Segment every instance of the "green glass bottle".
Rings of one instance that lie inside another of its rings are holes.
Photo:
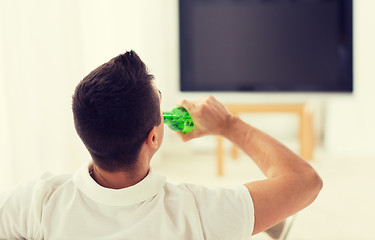
[[[170,129],[180,132],[185,133],[187,133],[193,130],[194,126],[194,124],[190,116],[190,115],[186,109],[182,107],[175,107],[177,108],[173,108],[170,112],[163,112],[164,122],[164,123],[168,125]]]

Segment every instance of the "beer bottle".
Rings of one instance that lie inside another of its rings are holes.
[[[194,124],[187,110],[183,107],[175,107],[177,108],[173,108],[170,112],[163,112],[164,122],[164,123],[168,125],[170,129],[180,132],[185,133],[187,133],[193,130],[194,126]]]

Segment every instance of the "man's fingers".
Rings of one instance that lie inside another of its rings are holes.
[[[185,108],[189,112],[193,109],[194,105],[194,104],[186,100],[182,100],[178,105],[179,106],[181,106]]]
[[[176,132],[176,133],[183,142],[184,142],[188,141],[192,139],[191,136],[186,136],[189,134],[179,133],[181,132]]]
[[[180,138],[181,140],[185,142],[199,137],[202,136],[199,133],[193,130],[192,132],[186,133],[176,132],[176,133]]]

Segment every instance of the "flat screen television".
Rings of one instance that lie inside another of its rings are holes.
[[[352,0],[179,0],[180,91],[185,92],[207,92],[213,91],[228,92],[338,92],[351,93],[353,89],[352,6]]]

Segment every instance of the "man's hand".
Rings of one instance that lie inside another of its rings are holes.
[[[226,130],[230,124],[234,116],[228,111],[224,105],[211,96],[192,101],[183,100],[179,105],[187,109],[193,121],[195,126],[192,132],[188,133],[178,133],[182,140],[186,141],[203,136],[208,135],[223,135]]]

